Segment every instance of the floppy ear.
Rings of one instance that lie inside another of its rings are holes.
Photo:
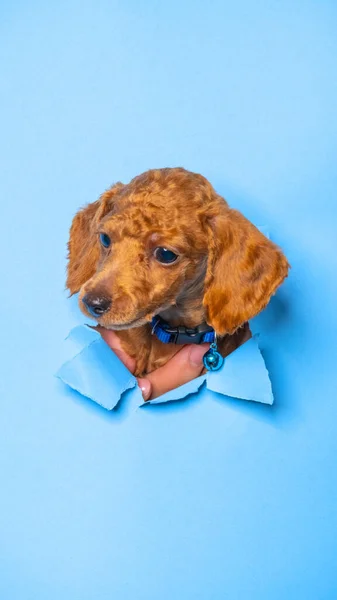
[[[67,277],[66,286],[69,290],[71,295],[78,292],[84,283],[90,279],[95,273],[100,254],[99,239],[98,241],[97,230],[100,221],[113,207],[113,200],[115,195],[123,186],[123,184],[118,183],[102,194],[99,200],[90,204],[79,210],[73,219],[70,231],[70,235],[68,243],[68,256]]]
[[[234,333],[236,329],[255,316],[265,307],[276,290],[288,274],[289,265],[282,251],[270,241],[238,211],[225,209],[224,213],[214,218],[209,227],[209,254],[203,303],[205,308],[207,321],[219,335]]]

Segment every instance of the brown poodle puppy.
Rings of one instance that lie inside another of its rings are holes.
[[[289,265],[282,251],[237,211],[230,208],[203,176],[178,168],[168,168],[149,171],[135,178],[128,184],[116,183],[95,202],[80,210],[74,217],[70,232],[67,286],[72,294],[79,292],[79,304],[84,313],[95,317],[99,325],[116,331],[126,352],[137,360],[136,376],[140,376],[150,372],[167,362],[182,346],[172,343],[163,344],[152,332],[151,319],[158,315],[173,327],[182,326],[193,328],[206,323],[216,331],[220,353],[225,357],[250,337],[248,321],[262,310],[288,274]]]

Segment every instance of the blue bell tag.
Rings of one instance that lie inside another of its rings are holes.
[[[203,363],[206,369],[210,371],[216,371],[220,369],[224,363],[224,359],[217,349],[217,341],[211,343],[210,348],[203,357]]]

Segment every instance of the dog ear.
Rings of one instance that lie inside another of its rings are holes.
[[[112,210],[114,197],[122,188],[123,184],[118,183],[103,193],[97,201],[90,204],[79,210],[73,219],[70,231],[70,235],[68,243],[68,256],[67,277],[66,286],[69,290],[71,295],[78,292],[84,283],[90,279],[95,273],[100,254],[99,242],[97,232],[98,225],[101,219]]]
[[[205,308],[207,321],[219,335],[230,334],[260,312],[268,303],[271,297],[288,274],[289,265],[282,251],[273,243],[266,238],[259,230],[237,211],[226,208],[222,214],[214,217],[208,225],[209,233],[209,253],[203,302]]]

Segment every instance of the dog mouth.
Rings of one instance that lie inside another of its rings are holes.
[[[116,330],[116,331],[129,329],[143,326],[150,323],[155,313],[153,311],[149,312],[148,310],[140,313],[135,318],[126,320],[118,320],[114,321],[106,315],[106,317],[96,318],[97,322],[103,327],[110,330]]]
[[[162,311],[167,309],[172,305],[172,301],[158,306],[152,305],[146,307],[146,309],[140,310],[129,315],[113,314],[113,307],[109,307],[109,310],[104,310],[102,314],[92,314],[82,299],[80,306],[83,312],[95,320],[97,324],[106,329],[118,331],[131,329],[151,324],[153,317]]]
[[[107,324],[99,323],[107,329],[112,330],[125,330],[133,328],[142,326],[151,321],[151,317],[147,318],[143,317],[144,318],[138,318],[127,322],[119,323],[105,323]]]
[[[109,319],[99,318],[96,319],[99,324],[106,329],[118,331],[130,329],[143,326],[151,323],[154,316],[165,310],[171,306],[171,302],[170,304],[160,306],[160,307],[148,309],[138,314],[136,318],[125,321],[115,322]]]

